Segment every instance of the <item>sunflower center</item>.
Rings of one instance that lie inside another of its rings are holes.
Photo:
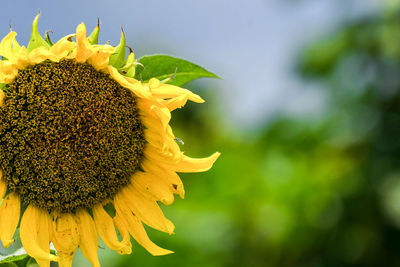
[[[58,63],[46,62],[20,70],[15,80],[7,86],[4,104],[0,109],[0,166],[8,185],[9,190],[18,193],[25,204],[30,203],[50,211],[73,212],[78,208],[90,208],[106,199],[111,198],[124,186],[128,184],[131,176],[138,168],[142,157],[145,143],[142,124],[139,118],[135,97],[129,90],[121,86],[108,75],[96,70],[88,63],[78,63],[72,60],[64,60]]]

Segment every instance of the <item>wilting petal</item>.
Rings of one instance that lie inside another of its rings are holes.
[[[135,240],[153,255],[164,255],[169,254],[174,252],[161,248],[154,244],[149,238],[142,224],[135,214],[133,214],[127,206],[123,199],[122,200],[119,194],[115,198],[114,204],[118,215],[122,219],[123,223],[127,226],[129,232]]]
[[[115,229],[113,220],[104,209],[102,205],[98,203],[93,209],[93,215],[97,231],[100,237],[107,246],[111,249],[122,255],[125,254],[130,254],[132,250],[131,249],[131,243],[129,243],[122,241],[118,241],[117,235]]]
[[[78,210],[76,214],[80,237],[80,248],[83,254],[91,263],[95,267],[99,267],[100,265],[98,258],[97,252],[98,246],[98,238],[96,228],[93,220],[91,216],[84,210]]]
[[[22,244],[24,248],[29,255],[33,257],[37,260],[46,261],[58,261],[58,257],[49,253],[49,250],[44,248],[44,241],[46,241],[46,237],[39,237],[39,235],[46,235],[46,229],[44,229],[46,222],[45,223],[46,218],[42,213],[46,211],[40,211],[40,209],[33,206],[34,205],[29,205],[25,211],[22,217],[20,227],[20,236]],[[47,229],[47,233],[52,230],[50,226]],[[49,249],[49,243],[48,246]]]
[[[20,200],[19,196],[15,193],[9,193],[4,199],[0,207],[0,235],[2,243],[5,248],[9,247],[14,241],[13,237],[19,221],[20,217]]]

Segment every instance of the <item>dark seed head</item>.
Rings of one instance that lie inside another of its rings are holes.
[[[15,80],[8,85],[3,106],[0,107],[0,166],[10,191],[18,193],[25,204],[33,204],[49,211],[74,212],[78,207],[90,208],[108,198],[112,198],[122,187],[129,183],[129,178],[138,168],[142,158],[145,143],[142,124],[139,117],[135,98],[129,90],[121,86],[108,75],[94,69],[91,65],[70,60],[64,60],[58,63],[46,62],[20,70]]]

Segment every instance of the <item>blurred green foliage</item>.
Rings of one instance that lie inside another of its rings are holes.
[[[219,149],[223,153],[212,170],[206,173],[182,175],[187,193],[184,201],[177,199],[174,205],[162,208],[176,225],[176,235],[170,236],[149,229],[150,236],[157,243],[176,252],[172,255],[154,258],[135,243],[133,255],[121,256],[106,249],[100,249],[101,260],[105,266],[400,266],[400,167],[400,11],[390,10],[384,14],[362,19],[344,26],[335,33],[309,47],[299,59],[299,73],[306,79],[319,81],[325,88],[328,98],[326,110],[314,119],[280,117],[260,128],[258,133],[245,138],[225,128],[216,110],[220,100],[214,94],[215,89],[193,90],[209,101],[203,105],[190,104],[184,109],[176,111],[173,123],[176,135],[186,142],[182,149],[192,156],[205,156]],[[82,266],[87,263],[79,253],[75,260]],[[193,88],[199,88],[198,84],[192,84]]]

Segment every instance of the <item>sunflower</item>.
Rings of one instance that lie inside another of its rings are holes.
[[[184,189],[177,172],[201,172],[209,170],[220,154],[216,153],[209,157],[196,159],[188,157],[180,150],[169,123],[172,111],[183,106],[189,100],[199,103],[204,102],[201,97],[185,89],[161,82],[154,78],[145,83],[134,79],[135,63],[133,51],[125,60],[125,54],[119,52],[125,49],[124,34],[118,47],[97,44],[98,26],[88,38],[85,26],[82,22],[74,33],[53,44],[47,36],[45,40],[40,37],[37,26],[39,13],[33,22],[31,38],[28,47],[20,46],[15,39],[16,34],[13,30],[0,42],[0,89],[0,194],[3,199],[0,208],[0,239],[5,247],[11,246],[17,226],[23,247],[30,256],[34,257],[40,266],[49,266],[50,261],[58,261],[61,266],[71,266],[74,253],[79,246],[83,254],[94,266],[100,266],[97,254],[99,236],[109,248],[120,254],[130,254],[132,249],[130,235],[152,255],[165,255],[173,252],[155,245],[147,235],[143,224],[172,235],[175,226],[163,214],[157,202],[169,205],[174,201],[174,193],[184,198]],[[50,252],[50,242],[56,249],[56,255]]]

